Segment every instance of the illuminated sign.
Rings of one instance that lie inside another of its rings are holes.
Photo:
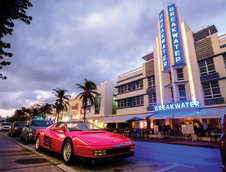
[[[188,101],[186,102],[181,102],[169,104],[161,105],[156,105],[154,106],[154,110],[157,112],[162,111],[166,111],[181,110],[185,109],[200,108],[200,102],[198,101]]]
[[[168,12],[169,20],[171,35],[172,44],[174,59],[174,66],[177,66],[184,65],[183,55],[180,36],[180,32],[178,22],[177,10],[175,4],[168,6]]]
[[[168,70],[169,68],[168,53],[167,46],[166,33],[165,24],[164,11],[163,9],[159,15],[160,27],[160,33],[162,52],[163,68],[164,70]]]

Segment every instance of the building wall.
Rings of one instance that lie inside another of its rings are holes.
[[[101,87],[96,91],[101,95],[100,112],[101,113],[95,114],[95,106],[93,105],[87,108],[86,114],[86,118],[89,119],[95,119],[99,117],[102,117],[112,115],[112,108],[113,96],[116,92],[116,90],[113,85],[109,82],[106,81],[101,83]],[[69,100],[68,110],[64,112],[61,113],[61,120],[66,120],[70,119],[75,120],[83,120],[84,114],[84,112],[82,104],[82,99],[81,101],[79,97],[76,99],[74,98]]]
[[[153,75],[155,76],[155,82],[156,104],[168,104],[174,102],[180,102],[179,90],[178,89],[179,85],[185,85],[187,101],[194,101],[198,100],[201,104],[201,107],[208,107],[212,106],[205,104],[204,92],[202,84],[203,80],[201,80],[200,69],[199,62],[209,58],[213,58],[216,71],[220,76],[213,82],[218,82],[222,96],[225,100],[226,94],[225,81],[224,77],[226,77],[226,65],[222,53],[226,51],[226,34],[219,37],[216,33],[217,31],[214,25],[203,28],[196,32],[192,32],[189,26],[184,22],[180,22],[180,16],[178,16],[178,23],[181,36],[182,50],[185,64],[178,67],[173,66],[174,61],[172,47],[169,23],[166,18],[166,38],[168,49],[168,56],[171,64],[169,70],[163,71],[162,49],[160,27],[160,22],[158,22],[158,34],[156,37],[156,47],[154,48],[152,53],[153,59],[148,55],[142,58],[146,60],[142,67],[134,70],[122,75],[120,75],[117,81],[116,88],[124,84],[126,84],[139,79],[143,79],[143,89],[132,92],[117,95],[117,100],[124,99],[139,95],[144,95],[144,106],[138,107],[128,107],[121,109],[117,109],[117,115],[135,114],[144,113],[149,113],[154,112],[146,107],[149,107],[148,96],[150,90],[148,90],[148,81],[147,77]],[[177,75],[177,69],[179,68],[183,69],[184,80],[178,80]],[[212,107],[225,105],[225,103],[221,104],[213,104]],[[165,10],[165,16],[168,17],[168,10]],[[171,72],[171,78],[169,77]]]

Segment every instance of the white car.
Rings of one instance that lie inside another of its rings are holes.
[[[4,122],[0,123],[0,130],[9,130],[12,124],[8,122]]]

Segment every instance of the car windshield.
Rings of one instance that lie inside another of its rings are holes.
[[[68,122],[66,125],[69,131],[86,131],[97,130],[101,130],[100,128],[95,125],[91,123],[85,122]]]
[[[6,122],[2,123],[2,125],[11,125],[11,123],[4,123]]]
[[[18,126],[25,126],[26,124],[26,122],[25,121],[21,121],[19,122],[15,122],[15,124],[13,125]]]
[[[31,122],[31,126],[43,126],[47,127],[51,125],[53,123],[51,121],[43,120],[34,120],[32,121]]]

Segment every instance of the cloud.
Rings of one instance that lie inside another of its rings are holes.
[[[38,1],[32,0],[33,6],[27,13],[32,16],[34,21],[29,25],[20,22],[16,22],[15,28],[12,36],[4,38],[11,43],[14,56],[11,60],[12,65],[4,68],[2,72],[8,76],[7,81],[0,81],[0,109],[6,109],[19,108],[23,106],[28,107],[35,103],[47,101],[50,103],[55,101],[52,95],[52,89],[57,88],[67,89],[69,93],[75,95],[79,90],[75,87],[74,83],[83,83],[85,78],[94,81],[98,86],[103,81],[109,81],[116,83],[118,75],[141,66],[143,61],[141,57],[151,51],[155,46],[155,37],[157,33],[157,26],[158,14],[162,9],[175,2],[181,10],[182,19],[186,21],[194,31],[199,29],[204,25],[216,24],[216,26],[225,31],[225,24],[221,21],[226,17],[226,13],[224,7],[224,0],[209,1],[171,0],[166,1],[134,0],[92,0],[91,4],[89,0],[65,1],[58,0]]]

